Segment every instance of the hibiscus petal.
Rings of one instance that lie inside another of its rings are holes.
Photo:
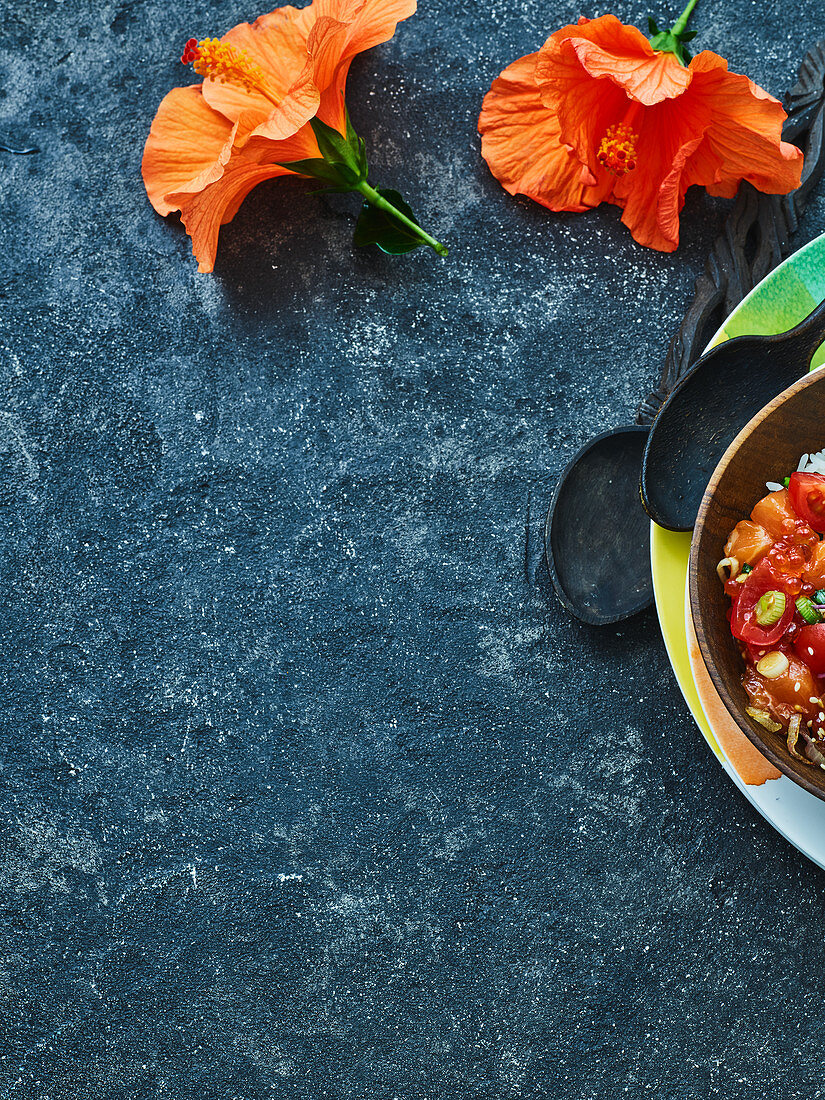
[[[302,71],[279,106],[272,109],[263,117],[256,113],[253,137],[276,141],[285,140],[295,133],[317,114],[321,113],[322,105],[325,101],[321,90],[325,88],[333,94],[326,96],[327,107],[324,119],[331,125],[337,125],[344,119],[343,104],[335,101],[341,100],[348,62],[341,64],[340,59],[345,47],[348,27],[344,24],[324,16],[316,21],[310,30],[305,46],[306,62]],[[223,93],[216,93],[213,86],[211,97],[220,99]],[[246,119],[251,116],[246,113],[240,117]]]
[[[358,54],[389,40],[393,37],[398,23],[416,12],[416,0],[316,0],[316,5],[319,9],[319,15],[324,14],[348,25],[347,41],[342,60],[350,60]]]
[[[254,130],[254,135],[276,141],[286,139],[317,114],[321,103],[321,90],[333,82],[336,68],[339,61],[346,33],[346,26],[326,17],[318,20],[311,31],[307,43],[307,63],[299,79],[292,87],[289,94],[277,108]]]
[[[685,194],[690,181],[685,171],[685,166],[705,140],[704,135],[700,134],[684,144],[676,154],[670,173],[666,176],[660,185],[656,209],[656,226],[668,246],[662,251],[671,251],[677,247],[679,239],[679,216],[684,205]]]
[[[551,36],[540,51],[536,69],[536,78],[544,104],[560,117],[561,141],[574,150],[578,159],[588,166],[592,182],[598,184],[605,195],[610,191],[604,172],[597,160],[597,152],[609,126],[629,120],[629,116],[640,115],[645,108],[629,97],[625,89],[608,76],[595,77],[584,67],[571,43],[571,37],[580,28],[567,26]],[[627,30],[639,35],[635,28],[625,28],[612,15],[582,23],[582,29],[597,39],[604,39],[608,33],[621,34]]]
[[[141,170],[150,202],[159,214],[166,215],[179,208],[167,199],[169,193],[184,190],[194,193],[208,186],[220,177],[231,154],[235,129],[232,123],[211,108],[204,100],[199,87],[174,88],[162,101],[152,124],[143,155]]]
[[[272,100],[238,86],[208,80],[204,84],[204,95],[209,103],[234,121],[244,112],[254,111],[259,134],[279,141],[293,133],[318,112],[323,93],[329,89],[325,121],[334,126],[344,116],[338,101],[343,90],[349,64],[355,55],[391,38],[399,21],[414,13],[416,0],[315,0],[307,8],[299,9],[288,6],[261,17],[252,24],[243,23],[233,28],[221,40],[246,51],[251,61],[263,71],[270,94],[281,103],[273,112]]]
[[[204,190],[194,194],[185,192],[170,196],[179,206],[183,223],[192,241],[193,252],[199,264],[198,272],[207,273],[213,271],[217,247],[220,226],[231,221],[244,199],[254,187],[265,180],[287,174],[286,170],[278,165],[269,163],[262,164],[251,161],[240,155],[235,155],[227,165],[221,178]]]
[[[689,182],[685,174],[685,166],[702,141],[710,123],[710,109],[702,100],[686,96],[676,100],[668,100],[644,110],[638,121],[637,168],[617,180],[613,190],[614,199],[623,209],[622,220],[638,243],[662,251],[673,251],[679,243],[679,216]]]
[[[254,187],[264,180],[292,174],[281,164],[319,156],[319,150],[311,129],[306,125],[301,131],[280,143],[253,138],[241,152],[235,152],[229,160],[220,177],[209,186],[198,192],[184,190],[167,196],[181,212],[181,219],[192,240],[193,252],[199,262],[199,272],[213,271],[220,226],[231,221],[245,198]]]
[[[304,72],[307,60],[307,40],[314,18],[309,26],[304,27],[300,18],[304,12],[288,6],[259,17],[253,24],[242,23],[232,28],[221,40],[245,51],[253,64],[263,72],[268,89],[276,100],[283,100]],[[203,94],[209,104],[234,121],[244,112],[254,112],[257,116],[256,126],[265,121],[273,111],[273,102],[259,93],[249,91],[242,86],[210,80],[203,83]]]
[[[482,139],[481,152],[491,171],[509,194],[524,194],[552,210],[583,211],[595,203],[584,201],[585,184],[582,179],[583,165],[567,146],[561,145],[559,121],[555,113],[543,105],[535,77],[535,70],[538,54],[534,53],[521,58],[506,68],[493,83],[484,100],[478,126]]]
[[[552,98],[566,97],[571,91],[570,82],[580,82],[579,69],[593,79],[607,79],[623,90],[630,99],[647,106],[682,95],[691,82],[692,74],[672,54],[654,50],[646,37],[635,27],[622,24],[615,16],[607,15],[573,26],[565,27],[554,33],[541,49],[537,72],[538,82]]]
[[[344,90],[350,65],[356,55],[393,38],[398,22],[411,16],[416,11],[416,0],[315,0],[314,6],[318,8],[319,16],[326,14],[347,26],[346,43],[331,80],[322,90],[321,99],[317,114],[320,119],[343,133],[345,128]]]
[[[786,115],[780,103],[744,76],[728,72],[726,60],[709,51],[702,51],[691,62],[694,79],[686,100],[700,99],[707,104],[711,118],[705,142],[687,167],[689,184],[702,184],[713,194],[730,194],[743,179],[749,181],[761,192],[784,195],[799,186],[804,155],[794,146],[781,140],[781,131]]]
[[[559,119],[561,141],[572,147],[578,159],[588,166],[593,181],[601,179],[604,173],[596,158],[599,145],[609,126],[626,120],[632,105],[622,89],[607,79],[594,80],[577,64],[578,79],[570,81],[568,94],[555,98],[547,96],[545,88],[541,90],[542,101]],[[642,107],[636,107],[637,112],[643,111]]]

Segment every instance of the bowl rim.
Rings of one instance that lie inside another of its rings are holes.
[[[825,384],[825,363],[802,377],[784,390],[765,406],[744,426],[731,443],[716,466],[703,495],[692,536],[688,569],[690,611],[701,655],[712,682],[726,709],[741,730],[761,753],[783,774],[807,791],[821,800],[825,800],[825,789],[813,783],[802,769],[809,766],[789,762],[771,742],[764,738],[747,722],[738,702],[733,699],[712,657],[706,635],[697,612],[700,602],[698,595],[698,548],[710,504],[729,461],[745,440],[772,414],[800,392],[817,383]]]

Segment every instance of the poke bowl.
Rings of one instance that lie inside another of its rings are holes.
[[[816,796],[825,800],[825,371],[819,369],[797,381],[766,406],[741,430],[718,464],[705,491],[693,533],[689,567],[689,601],[699,648],[715,689],[737,725],[763,755],[785,775]]]

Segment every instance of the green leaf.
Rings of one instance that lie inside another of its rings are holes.
[[[356,163],[362,179],[366,180],[368,176],[368,167],[367,163],[365,142],[354,131],[346,104],[344,102],[344,107],[346,123],[346,140],[349,147],[355,154]]]
[[[370,204],[365,201],[355,227],[354,244],[359,247],[374,244],[387,254],[400,255],[410,252],[425,242],[388,213]],[[392,189],[378,187],[376,189],[383,198],[417,225],[419,224],[411,209],[398,192]]]
[[[346,170],[341,172],[342,178],[357,183],[367,178],[367,164],[364,144],[355,132],[345,108],[346,126],[346,135],[342,135],[336,130],[317,118],[310,119],[310,124],[314,133],[323,159],[341,171],[342,165]]]
[[[345,193],[355,190],[359,181],[359,177],[347,164],[332,163],[320,158],[313,158],[291,162],[284,162],[280,165],[300,175],[319,180],[329,185],[324,191],[334,191]]]
[[[300,175],[328,182],[337,182],[338,176],[336,169],[321,158],[312,158],[289,162],[283,162],[279,165]]]
[[[651,46],[656,50],[662,52],[669,52],[675,55],[680,62],[686,66],[690,59],[690,55],[683,45],[680,37],[675,36],[671,31],[660,31],[651,41]]]
[[[664,52],[673,52],[673,48],[677,41],[669,31],[659,31],[651,41],[652,49]]]
[[[368,170],[365,145],[355,132],[344,103],[346,130],[344,135],[318,118],[311,119],[310,123],[322,157],[282,163],[284,167],[303,175],[320,180],[330,185],[328,189],[346,192],[356,189],[358,184],[367,180]]]
[[[659,31],[657,24],[652,16],[648,15],[647,19],[649,32],[652,35],[657,35]]]
[[[699,32],[697,30],[683,31],[678,37],[681,42],[688,42],[696,38]]]
[[[314,116],[309,122],[316,138],[322,157],[327,160],[346,162],[349,151],[349,145],[346,138],[337,131]]]

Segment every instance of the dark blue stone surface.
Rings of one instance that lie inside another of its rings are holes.
[[[217,34],[259,10],[236,2],[77,0],[50,8],[6,0],[0,49],[0,133],[40,150],[27,158],[0,153],[0,293],[2,600],[0,615],[0,1095],[11,1100],[265,1100],[447,1100],[820,1096],[825,879],[751,810],[710,755],[677,690],[652,612],[612,631],[576,625],[555,604],[542,562],[541,524],[557,471],[593,431],[628,420],[657,370],[729,204],[690,193],[679,252],[666,256],[636,247],[612,208],[565,218],[507,196],[486,173],[474,128],[482,96],[495,74],[580,12],[574,3],[426,1],[392,41],[355,62],[347,99],[380,183],[401,188],[425,224],[452,247],[446,263],[421,251],[401,260],[351,249],[354,200],[310,198],[303,183],[272,182],[257,189],[222,235],[216,274],[199,277],[182,229],[151,212],[138,174],[143,141],[161,95],[187,78],[175,58],[187,36]],[[698,10],[699,40],[778,95],[791,84],[805,48],[825,33],[819,0],[731,0]],[[801,245],[825,228],[825,200],[815,197],[797,238]],[[634,2],[615,11],[642,26],[648,9]]]

